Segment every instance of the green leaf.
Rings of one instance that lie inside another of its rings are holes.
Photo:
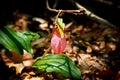
[[[25,31],[21,33],[26,36],[30,41],[33,40],[37,39],[41,36],[39,34],[31,32],[32,31]]]
[[[52,72],[60,73],[61,74],[65,77],[69,77],[75,79],[80,79],[81,75],[81,73],[79,69],[78,67],[77,69],[77,67],[73,61],[63,54],[48,54],[48,55],[43,57],[43,58],[36,60],[32,66],[32,68],[33,68],[37,69],[41,71]]]
[[[31,44],[31,40],[34,40],[40,37],[38,34],[28,31],[23,32],[22,33],[20,32],[16,32],[17,36],[21,37],[23,39],[21,40],[19,39],[18,41],[22,44],[23,48],[24,49],[28,51],[29,53],[33,53],[32,47]]]
[[[29,35],[29,37],[24,34],[24,32],[22,33],[13,31],[10,27],[9,29],[6,25],[6,27],[4,27],[1,29],[0,30],[0,44],[1,44],[6,48],[11,51],[15,51],[19,54],[23,54],[23,49],[24,49],[30,53],[33,53],[32,46],[31,47],[31,42],[30,42],[32,38],[32,36],[30,37]]]
[[[9,34],[7,34],[3,31],[2,30],[4,29],[0,30],[0,44],[1,44],[6,48],[11,51],[15,51],[19,53],[22,53],[23,51],[24,50],[20,47],[19,49],[18,45],[16,45],[14,41],[10,38]]]
[[[65,24],[63,23],[63,19],[62,18],[58,18],[57,25],[59,31],[62,38],[64,37],[64,32]]]

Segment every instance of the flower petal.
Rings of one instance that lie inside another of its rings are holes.
[[[53,36],[51,40],[51,46],[55,54],[56,53],[62,53],[64,50],[66,46],[66,41],[65,37],[63,38],[62,39],[59,35],[53,34]]]

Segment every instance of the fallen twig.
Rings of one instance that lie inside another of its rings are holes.
[[[80,9],[78,10],[59,10],[53,9],[49,7],[48,0],[46,0],[46,5],[47,9],[54,12],[67,13],[71,13],[77,15],[81,14],[85,14],[92,19],[96,21],[97,21],[102,24],[111,26],[112,27],[117,29],[117,27],[113,24],[108,21],[107,20],[100,17],[88,10],[77,2],[75,2],[75,5]]]
[[[105,24],[115,28],[117,28],[117,27],[108,21],[100,17],[88,10],[84,7],[78,3],[77,2],[75,3],[78,8],[81,8],[85,10],[86,15],[92,19],[101,23],[101,24]]]
[[[78,10],[61,10],[61,13],[71,13],[77,15],[85,14],[83,13],[85,12],[82,8]],[[53,9],[49,7],[48,0],[46,0],[46,6],[48,10],[55,12],[59,12],[59,10]]]

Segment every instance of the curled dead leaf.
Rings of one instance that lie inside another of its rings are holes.
[[[87,50],[86,51],[87,53],[91,53],[92,52],[92,48],[89,46],[87,46]]]

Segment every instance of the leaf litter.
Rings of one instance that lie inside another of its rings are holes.
[[[119,61],[120,53],[120,49],[119,51],[120,43],[120,33],[115,29],[106,25],[102,25],[102,27],[97,23],[93,21],[92,23],[89,19],[88,19],[85,24],[77,24],[72,21],[68,23],[64,23],[68,26],[65,29],[65,34],[67,42],[66,48],[65,49],[63,53],[69,57],[70,59],[74,61],[81,71],[82,75],[81,79],[84,80],[108,80],[106,79],[112,80],[116,80],[120,79],[119,75],[120,69],[120,59]],[[36,57],[27,59],[29,61],[25,63],[25,62],[28,55],[27,53],[25,57],[24,55],[23,63],[19,63],[14,63],[14,61],[9,60],[2,55],[2,57],[5,62],[9,68],[14,67],[15,67],[15,73],[10,76],[10,80],[15,79],[33,80],[61,80],[60,76],[57,74],[53,73],[47,74],[43,72],[44,73],[37,73],[33,71],[30,67],[32,64],[35,58],[36,58],[42,56],[45,52],[47,49],[47,52],[51,53],[52,52],[51,48],[49,49],[48,49],[50,45],[50,38],[52,38],[47,36],[50,34],[51,34],[51,30],[53,27],[53,25],[49,23],[49,21],[43,19],[41,19],[45,21],[45,23],[41,23],[33,20],[31,21],[27,20],[27,17],[19,17],[15,22],[15,24],[8,24],[13,30],[21,32],[25,30],[29,30],[37,33],[41,35],[41,38],[40,38],[36,40],[32,41],[32,46],[34,50],[34,53]],[[61,79],[68,80],[72,80],[68,78],[63,78]],[[27,65],[28,62],[29,67],[24,65],[25,64]],[[21,68],[20,65],[22,64],[22,69],[19,68]],[[42,25],[42,24],[46,24],[47,25]],[[20,16],[24,16],[26,15],[22,15]],[[21,70],[19,71],[18,71],[19,69]],[[22,23],[21,21],[22,18]],[[33,26],[30,25],[35,25]],[[8,63],[13,63],[11,64]]]

